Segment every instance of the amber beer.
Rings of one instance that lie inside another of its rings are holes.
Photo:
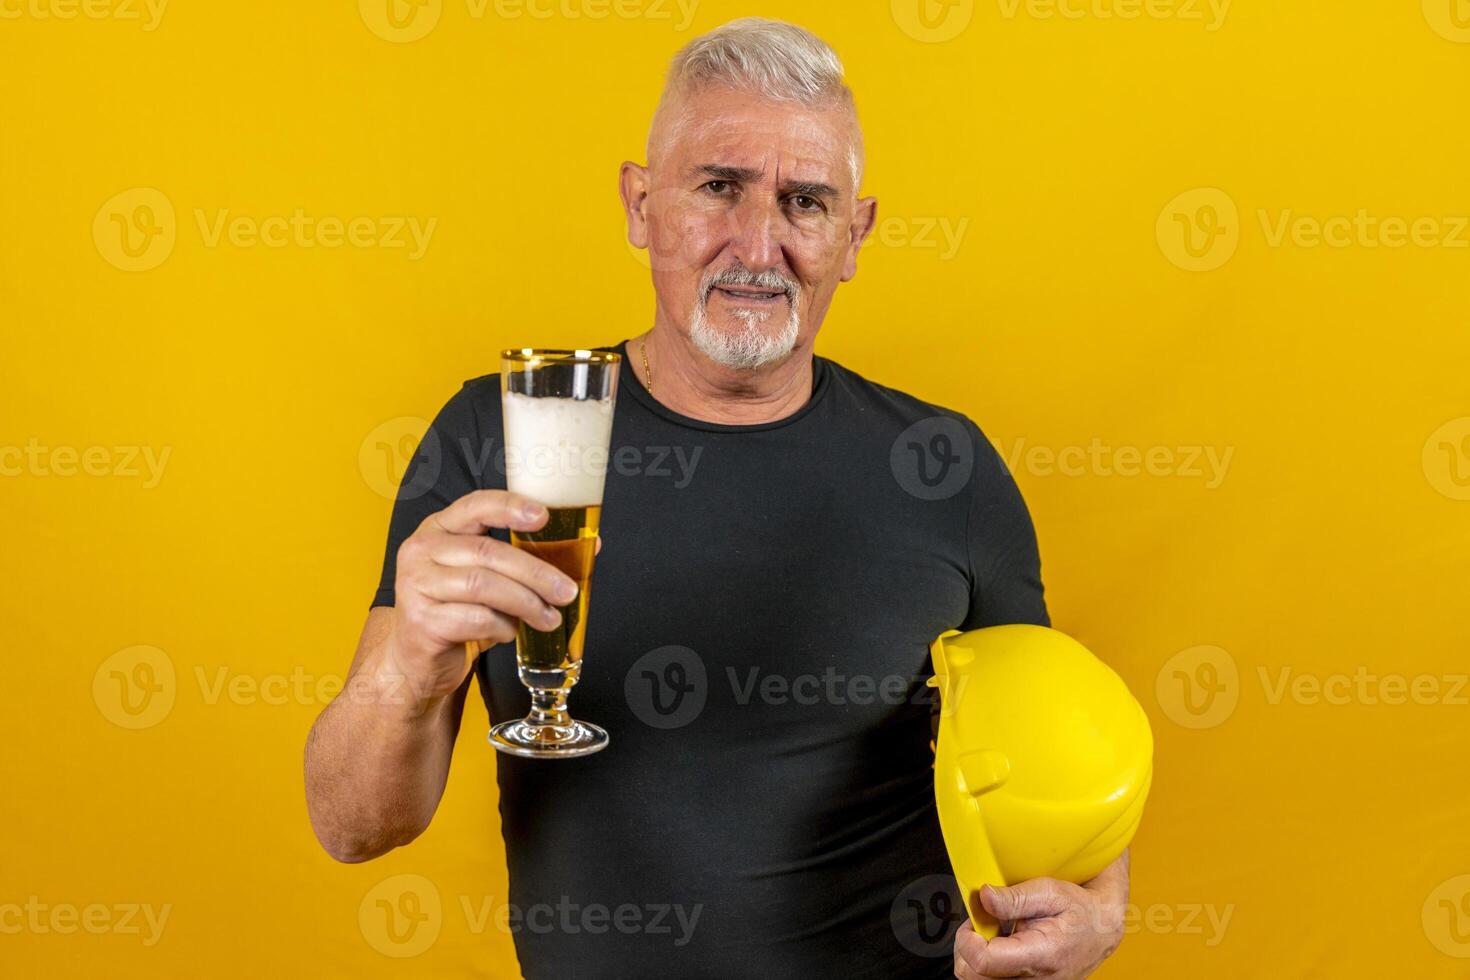
[[[560,610],[563,622],[554,630],[540,631],[521,622],[517,635],[518,677],[531,694],[531,710],[526,718],[497,724],[490,731],[490,741],[500,751],[532,758],[576,757],[598,751],[609,743],[606,731],[571,718],[566,707],[568,693],[580,678],[597,536],[600,520],[620,358],[616,353],[589,350],[567,351],[524,349],[503,352],[502,391],[507,489],[540,502],[550,511],[546,526],[534,532],[511,532],[512,545],[555,566],[578,584],[577,596]]]
[[[600,503],[578,507],[552,507],[546,527],[536,532],[512,532],[512,545],[550,563],[578,584],[578,594],[569,604],[558,607],[562,616],[562,625],[551,631],[536,630],[522,622],[518,628],[517,646],[519,662],[525,670],[570,670],[582,660],[589,592],[601,509]]]

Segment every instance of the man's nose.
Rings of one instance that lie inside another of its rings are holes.
[[[783,262],[783,252],[786,224],[778,202],[748,198],[728,213],[732,251],[747,270],[758,273],[780,267]]]

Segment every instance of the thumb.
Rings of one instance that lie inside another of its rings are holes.
[[[980,897],[983,907],[999,920],[1009,921],[1042,917],[1059,914],[1071,904],[1063,893],[1060,881],[1049,878],[1036,878],[1010,886],[983,885],[980,891]]]

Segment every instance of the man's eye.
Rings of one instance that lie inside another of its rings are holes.
[[[732,189],[730,182],[722,180],[711,180],[704,185],[705,189],[714,194],[722,196]]]
[[[822,205],[820,201],[811,195],[800,194],[791,196],[790,200],[793,205],[798,211],[809,212],[814,212],[822,209]]]

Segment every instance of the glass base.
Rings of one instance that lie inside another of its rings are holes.
[[[595,725],[568,719],[570,723],[565,725],[535,725],[528,719],[518,719],[498,724],[491,728],[488,735],[489,742],[497,751],[520,757],[538,759],[573,758],[589,755],[600,751],[608,746],[610,739],[606,731]]]

